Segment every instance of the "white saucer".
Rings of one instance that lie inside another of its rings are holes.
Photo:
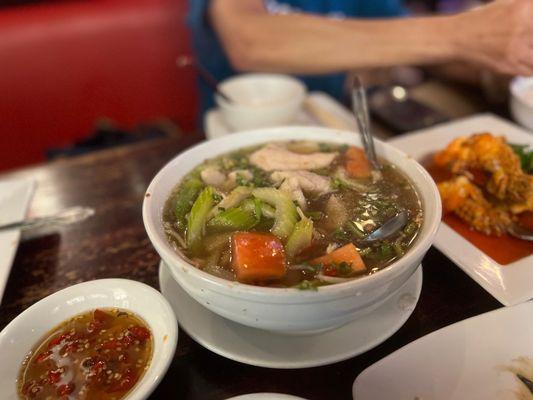
[[[350,111],[338,101],[327,93],[316,91],[309,93],[306,99],[305,105],[296,116],[294,120],[288,125],[307,126],[328,126],[334,128],[354,131],[358,131],[355,119]],[[220,110],[216,107],[207,111],[204,116],[204,126],[207,139],[212,139],[228,135],[235,132],[227,124],[224,119]]]
[[[302,398],[294,396],[276,393],[252,393],[254,394],[239,395],[241,396],[233,397],[226,400],[306,400]]]
[[[173,308],[181,327],[197,342],[208,349],[224,357],[247,364],[257,366],[288,369],[312,367],[330,364],[356,356],[380,344],[395,333],[406,321],[414,309],[419,298],[422,285],[422,267],[418,268],[411,278],[389,299],[372,313],[339,328],[320,334],[300,336],[284,335],[245,326],[226,319],[206,309],[185,293],[171,277],[166,264],[160,262],[159,277],[161,291]]]

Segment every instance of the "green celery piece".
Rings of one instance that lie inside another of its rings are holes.
[[[252,193],[253,196],[275,207],[275,220],[271,232],[278,237],[283,240],[287,239],[292,232],[296,223],[298,216],[296,208],[292,200],[288,195],[277,189],[273,188],[255,188]]]
[[[204,186],[203,182],[197,178],[191,178],[184,182],[181,188],[175,197],[174,204],[174,215],[176,219],[177,225],[180,230],[184,230],[186,226],[186,214],[190,211],[193,204],[198,195]]]
[[[293,231],[288,238],[285,247],[286,254],[290,257],[294,256],[310,245],[312,239],[313,227],[313,221],[309,218],[304,217],[300,221],[295,224]]]
[[[261,213],[264,217],[269,218],[275,218],[275,208],[274,208],[268,204],[262,201],[261,200],[260,206],[261,204]]]
[[[208,186],[198,196],[191,209],[188,219],[186,238],[187,248],[192,251],[196,252],[201,243],[201,240],[205,232],[205,227],[209,211],[211,210],[214,204],[213,193],[216,193],[212,187]]]
[[[244,230],[245,231],[250,229],[256,225],[259,221],[252,210],[247,210],[243,207],[234,207],[221,212],[207,222],[207,227],[210,232],[228,232]]]

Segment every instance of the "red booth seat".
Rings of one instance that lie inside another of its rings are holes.
[[[121,127],[129,128],[140,122],[166,117],[176,121],[185,131],[194,128],[197,109],[197,97],[195,76],[191,70],[178,70],[174,64],[178,54],[190,54],[189,39],[185,24],[186,0],[110,0],[49,3],[41,5],[0,9],[0,170],[43,160],[43,150],[54,146],[67,145],[89,134],[96,120],[107,117],[117,122]]]

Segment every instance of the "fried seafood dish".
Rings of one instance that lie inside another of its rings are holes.
[[[474,229],[486,234],[499,236],[506,232],[509,226],[516,221],[521,213],[533,211],[533,175],[528,174],[524,169],[523,159],[506,141],[504,137],[497,137],[487,132],[470,136],[459,137],[454,140],[443,150],[434,155],[434,162],[437,167],[445,169],[451,173],[452,177],[448,180],[438,183],[439,191],[442,199],[444,212],[453,212],[466,222]],[[530,157],[521,147],[522,155]]]

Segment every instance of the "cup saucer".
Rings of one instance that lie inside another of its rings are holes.
[[[197,342],[208,349],[224,357],[250,365],[273,368],[289,369],[313,367],[330,364],[356,356],[380,344],[391,336],[407,321],[418,301],[422,285],[422,270],[421,265],[402,287],[373,312],[339,328],[318,334],[308,335],[286,335],[248,327],[226,319],[212,312],[194,300],[173,280],[166,264],[162,260],[159,271],[160,290],[172,306],[181,327]]]

